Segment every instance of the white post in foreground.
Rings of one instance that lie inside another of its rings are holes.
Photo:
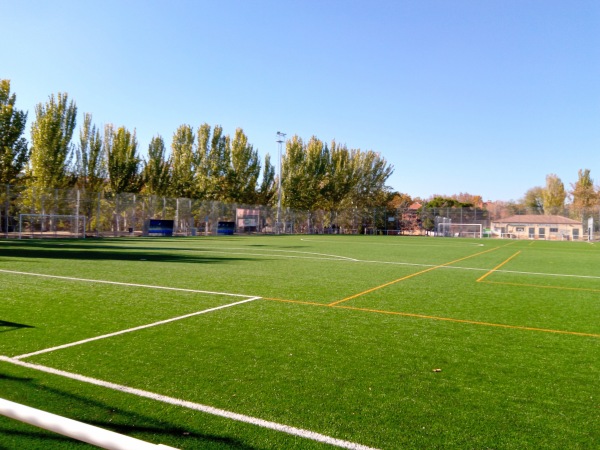
[[[160,444],[153,444],[70,419],[19,404],[0,398],[0,414],[41,428],[73,438],[105,449],[114,450],[167,450],[174,448]]]

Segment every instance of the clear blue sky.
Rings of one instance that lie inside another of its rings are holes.
[[[29,126],[33,120],[35,104],[46,101],[51,93],[67,92],[82,113],[91,112],[97,127],[109,123],[137,130],[141,153],[145,154],[151,138],[160,133],[168,144],[178,125],[220,124],[229,135],[241,126],[262,156],[269,151],[277,162],[276,131],[308,139],[313,135],[327,142],[334,140],[353,148],[378,150],[396,170],[387,184],[414,197],[465,192],[482,196],[486,200],[517,200],[532,186],[544,185],[546,174],[556,173],[568,188],[577,178],[578,169],[589,168],[595,181],[600,182],[600,0],[363,0],[272,0],[169,1],[0,0],[2,35],[0,42],[0,78],[9,78],[19,108],[29,111]]]

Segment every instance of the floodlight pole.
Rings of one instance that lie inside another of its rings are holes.
[[[277,208],[276,229],[276,233],[280,235],[280,227],[281,205],[281,188],[282,166],[282,145],[285,140],[286,134],[281,132],[277,131],[278,154],[278,167],[279,165],[278,172],[279,172],[278,177],[278,204]]]

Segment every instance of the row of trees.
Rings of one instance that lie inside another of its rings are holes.
[[[76,139],[77,106],[65,94],[51,95],[46,103],[37,104],[31,130],[31,143],[24,137],[28,114],[16,108],[16,95],[10,92],[10,80],[0,80],[0,184],[16,184],[45,189],[75,187],[89,192],[130,193],[215,200],[231,203],[273,205],[277,199],[277,176],[268,153],[262,162],[242,129],[238,128],[233,136],[226,135],[221,126],[202,125],[197,129],[183,124],[174,132],[169,149],[161,136],[152,137],[145,159],[141,157],[135,131],[109,124],[99,128],[94,125],[91,114],[84,114]],[[385,184],[394,169],[379,154],[372,151],[353,150],[334,142],[329,145],[314,137],[305,142],[297,135],[286,141],[286,150],[282,158],[282,206],[301,210],[326,209],[334,214],[340,209],[384,206],[393,209],[409,206],[414,200],[426,207],[484,206],[480,196],[461,193],[450,196],[435,195],[430,200],[413,199],[407,194],[391,193]],[[579,171],[577,180],[568,190],[556,174],[546,176],[546,185],[533,187],[517,202],[502,202],[516,210],[526,209],[548,214],[558,213],[568,206],[576,211],[598,207],[600,194],[591,177],[589,169]]]
[[[395,193],[388,205],[393,209],[405,208],[416,202],[424,209],[437,208],[478,208],[493,211],[501,210],[510,215],[519,214],[526,212],[534,214],[568,214],[574,218],[578,218],[588,212],[600,208],[600,187],[595,185],[589,169],[579,169],[577,181],[570,184],[570,189],[567,189],[561,179],[555,174],[546,175],[546,186],[538,186],[528,189],[523,197],[516,201],[490,201],[484,202],[482,196],[463,193],[451,195],[435,195],[428,199],[413,198],[406,194]]]
[[[31,126],[31,143],[24,138],[27,114],[15,107],[16,95],[10,93],[10,80],[0,80],[0,184],[20,184],[43,189],[76,187],[88,192],[135,193],[164,196],[193,198],[235,203],[269,205],[276,201],[278,181],[268,153],[262,164],[257,151],[249,142],[243,130],[239,127],[233,136],[226,135],[220,125],[212,127],[206,123],[195,129],[189,125],[180,125],[173,135],[169,152],[162,136],[155,136],[149,144],[146,158],[141,157],[135,131],[107,124],[102,129],[94,125],[91,114],[84,113],[78,139],[73,143],[76,128],[77,106],[65,93],[50,96],[47,102],[38,104],[35,109],[35,117]],[[379,154],[372,151],[352,150],[335,142],[329,146],[315,137],[306,142],[295,136],[286,142],[286,150],[282,160],[282,204],[287,207],[310,210],[325,208],[331,210],[350,205],[371,207],[385,204],[391,194],[385,184],[394,169]]]
[[[493,218],[500,218],[518,214],[555,214],[568,216],[574,219],[582,219],[600,209],[600,187],[594,185],[594,181],[591,177],[589,169],[579,169],[577,182],[570,184],[570,189],[566,188],[564,184],[556,174],[550,174],[546,176],[546,185],[530,188],[521,199],[514,201],[490,201],[484,202],[481,196],[467,193],[462,193],[451,195],[435,195],[428,199],[413,198],[406,194],[395,193],[388,205],[388,209],[407,209],[411,205],[416,206],[422,211],[428,211],[433,209],[466,208],[476,211],[487,211]]]
[[[600,199],[600,189],[595,187],[593,179],[591,178],[589,169],[578,170],[578,178],[576,182],[571,184],[571,190],[566,189],[564,184],[556,174],[550,174],[546,176],[546,185],[533,187],[526,192],[521,202],[524,207],[536,210],[545,214],[555,214],[564,210],[568,200],[570,200],[570,207],[577,211],[590,210],[598,206]]]

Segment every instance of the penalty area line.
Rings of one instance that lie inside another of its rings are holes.
[[[347,449],[358,450],[375,450],[375,449],[356,443],[335,438],[308,430],[302,429],[245,415],[201,404],[162,395],[85,376],[52,368],[46,366],[29,363],[5,356],[0,356],[0,360],[12,364],[94,385],[173,405],[236,421],[241,422],[323,443]]]
[[[75,281],[105,284],[132,287],[136,287],[154,289],[205,294],[248,298],[252,296],[247,295],[221,292],[172,287],[121,282],[105,280],[89,279],[83,278],[62,276],[27,272],[16,271],[0,269],[0,273],[5,273],[19,275],[32,276],[70,281]]]
[[[91,342],[116,336],[173,322],[204,314],[231,307],[239,305],[260,299],[262,297],[253,297],[244,300],[188,314],[156,322],[135,327],[82,340],[44,349],[29,353],[13,357],[13,359],[18,360],[71,347],[85,344]]]

